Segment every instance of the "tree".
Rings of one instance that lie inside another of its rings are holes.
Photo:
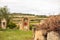
[[[7,6],[3,6],[5,7],[1,7],[0,10],[0,23],[1,25],[1,21],[4,17],[6,20],[8,25],[9,21],[9,15],[8,17],[9,13]]]

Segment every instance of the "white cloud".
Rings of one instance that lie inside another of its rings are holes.
[[[42,14],[40,13],[48,15],[49,12],[50,14],[60,12],[60,0],[1,0],[0,5],[1,6],[7,5],[8,7],[9,9],[10,7],[10,11],[13,12],[20,12],[27,13],[31,13],[40,14],[38,13]]]

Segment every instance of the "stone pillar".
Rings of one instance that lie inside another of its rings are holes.
[[[21,18],[21,20],[19,24],[20,25],[19,30],[24,30],[23,25],[23,18]]]
[[[23,19],[23,26],[24,30],[29,30],[29,19],[30,18],[26,17],[24,18]]]
[[[23,30],[23,23],[21,21],[20,24],[19,30]]]
[[[34,36],[34,40],[45,40],[44,33],[45,32],[46,34],[46,31],[44,30],[36,30]]]
[[[60,36],[58,32],[52,31],[48,33],[47,36],[47,40],[60,40]]]
[[[29,30],[29,18],[27,17],[23,17],[25,18],[21,18],[21,20],[19,24],[20,24],[20,25],[19,29],[22,30]]]
[[[1,23],[1,27],[2,29],[6,29],[7,21],[4,19],[2,19]]]

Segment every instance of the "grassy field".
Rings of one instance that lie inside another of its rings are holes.
[[[15,30],[6,30],[4,31],[0,31],[0,40],[32,40],[33,38],[33,36],[32,31],[27,31]]]

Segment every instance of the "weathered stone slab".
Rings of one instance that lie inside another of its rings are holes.
[[[43,34],[45,32],[42,30],[36,30],[35,33],[34,40],[45,40],[45,38]]]
[[[1,27],[2,29],[6,29],[7,23],[6,19],[4,17],[1,21]]]
[[[60,40],[60,36],[58,32],[52,31],[48,33],[47,36],[47,40]]]

